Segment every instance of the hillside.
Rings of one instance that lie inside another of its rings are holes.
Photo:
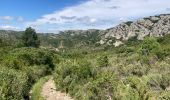
[[[35,30],[30,27],[23,32],[9,31],[0,31],[1,36],[0,41],[0,100],[42,100],[50,98],[59,98],[53,95],[64,95],[60,97],[75,99],[73,100],[169,100],[170,94],[170,36],[169,31],[161,31],[164,30],[169,29],[169,27],[158,27],[158,22],[162,22],[162,17],[153,25],[153,30],[157,28],[157,32],[152,34],[151,29],[147,35],[149,28],[146,27],[142,29],[141,26],[135,29],[133,25],[138,25],[137,21],[130,24],[124,29],[122,25],[128,24],[126,22],[108,30],[72,30],[61,32],[58,34],[49,33],[49,34],[36,33]],[[166,19],[167,21],[170,15],[159,15]],[[151,17],[143,19],[147,22]],[[139,31],[135,31],[136,29],[141,30],[145,30],[144,32]],[[119,26],[123,30],[118,30]],[[115,32],[121,32],[121,35],[117,33]],[[56,50],[57,48],[62,50]],[[169,25],[170,23],[165,23]],[[113,46],[114,43],[116,47]],[[110,30],[110,33],[107,31]]]
[[[99,30],[94,33],[98,34],[96,36],[96,38],[97,36],[99,41],[96,40],[94,43],[104,45],[104,44],[109,45],[114,45],[116,46],[123,43],[127,40],[131,38],[136,37],[136,39],[141,40],[146,36],[151,36],[160,37],[165,35],[169,33],[170,31],[170,14],[161,14],[163,15],[152,16],[144,18],[138,20],[133,22],[131,21],[126,22],[119,24],[119,25],[109,29],[103,30]],[[70,30],[72,31],[68,31],[60,32],[61,36],[64,32],[65,35],[66,33],[68,37],[71,37],[75,35],[79,35],[79,36],[83,34],[89,33],[93,33],[95,31],[93,30],[85,30],[87,31],[79,30]],[[80,39],[81,41],[81,38]]]
[[[99,30],[88,30],[84,31],[80,30],[81,31],[68,31],[60,32],[59,34],[47,33],[38,33],[39,40],[41,41],[41,46],[44,47],[53,49],[56,48],[74,48],[79,47],[79,48],[87,46],[94,46],[99,43],[96,42],[100,41]],[[17,43],[20,41],[21,41],[23,32],[12,31],[8,31],[2,30],[0,32],[0,40],[4,41],[11,45],[19,44]]]
[[[55,47],[61,47],[61,41],[63,42],[62,45],[67,48],[76,47],[87,46],[94,45],[100,40],[99,31],[100,30],[67,30],[69,31],[65,31],[58,33],[60,34],[40,34],[40,39],[47,44],[50,44]],[[44,43],[42,43],[44,44],[46,44]]]
[[[60,34],[54,34],[50,33],[46,34],[39,33],[39,37],[41,41],[41,45],[47,47],[54,48],[52,47],[59,48],[62,46],[66,48],[75,47],[75,48],[85,46],[108,45],[113,46],[111,45],[118,46],[122,44],[129,39],[134,37],[139,40],[141,40],[146,36],[153,36],[158,37],[163,36],[169,33],[170,31],[170,15],[168,14],[161,15],[156,16],[152,16],[140,19],[134,22],[129,21],[127,22],[122,23],[119,25],[109,29],[103,30],[96,30],[92,29],[88,30],[74,30],[62,31],[58,33]],[[11,31],[7,31],[1,30],[0,33],[0,38],[6,39],[12,41],[16,41],[16,40],[21,38],[21,34],[22,32]]]
[[[134,22],[132,22],[130,21],[119,24],[119,25],[109,29],[103,30],[71,30],[60,32],[59,35],[54,36],[57,37],[62,37],[65,41],[65,43],[67,38],[71,43],[73,43],[74,45],[79,44],[78,46],[83,45],[95,45],[93,44],[100,45],[114,45],[116,46],[123,43],[127,40],[131,38],[136,37],[136,39],[141,40],[146,36],[151,36],[160,37],[165,35],[169,33],[170,31],[170,15],[168,14],[161,14],[163,15],[153,16],[152,16],[140,19]],[[60,40],[62,38],[56,38]],[[76,41],[75,43],[72,41]]]

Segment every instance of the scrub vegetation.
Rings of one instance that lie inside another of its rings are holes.
[[[57,90],[68,93],[76,100],[106,100],[110,99],[115,100],[170,100],[170,34],[163,37],[151,37],[147,36],[144,40],[131,39],[127,40],[124,44],[118,47],[109,46],[111,47],[100,46],[93,43],[90,37],[90,41],[86,40],[86,45],[82,44],[80,48],[75,43],[69,45],[69,42],[63,42],[68,45],[56,51],[48,48],[42,47],[42,43],[38,37],[37,33],[32,28],[28,28],[23,35],[23,38],[20,38],[15,42],[11,44],[6,40],[0,39],[0,100],[20,100],[25,99],[29,97],[29,93],[33,86],[33,93],[39,93],[41,90],[41,86],[48,78],[39,79],[48,75],[52,75],[56,85]],[[76,40],[79,41],[82,39],[77,36]]]

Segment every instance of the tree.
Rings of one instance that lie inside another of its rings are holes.
[[[39,47],[40,43],[40,40],[39,42],[38,37],[36,31],[30,27],[26,29],[23,35],[23,38],[22,36],[24,46],[29,47]]]

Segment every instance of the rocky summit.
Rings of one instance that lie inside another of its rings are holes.
[[[123,44],[120,42],[123,40],[127,40],[132,37],[136,36],[138,40],[142,40],[145,36],[155,36],[157,37],[162,36],[169,33],[170,31],[170,14],[161,14],[163,15],[156,16],[152,16],[145,18],[140,19],[134,22],[129,21],[127,22],[122,23],[119,25],[113,28],[108,29],[104,31],[101,31],[101,36],[100,44],[102,44],[106,43],[111,45],[110,42],[114,41],[112,40],[110,40],[114,38],[116,41],[113,45],[118,46],[119,44]]]

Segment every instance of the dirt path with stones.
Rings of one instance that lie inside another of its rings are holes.
[[[41,96],[42,94],[42,98],[43,96],[45,100],[73,100],[70,96],[65,93],[59,92],[61,91],[56,91],[55,84],[52,78],[48,80],[43,86]]]

